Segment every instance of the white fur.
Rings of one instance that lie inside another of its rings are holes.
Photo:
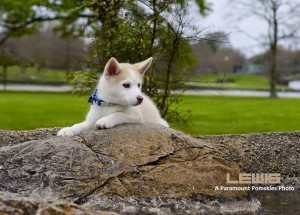
[[[157,108],[151,99],[141,92],[141,86],[139,87],[142,83],[142,76],[150,66],[152,61],[152,57],[142,62],[135,64],[124,64],[118,63],[116,59],[111,58],[107,64],[97,86],[98,92],[98,97],[107,102],[117,104],[113,106],[99,106],[96,104],[92,104],[89,112],[86,117],[85,121],[62,129],[58,132],[57,136],[71,136],[78,135],[85,131],[96,127],[100,129],[111,128],[117,125],[125,123],[150,123],[159,124],[168,127],[168,123],[163,119],[161,117]],[[137,100],[138,97],[143,97],[143,101],[140,105]],[[130,84],[130,88],[125,88],[122,84]]]

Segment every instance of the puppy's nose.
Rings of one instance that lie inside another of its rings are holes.
[[[138,104],[141,104],[143,100],[143,97],[142,96],[138,96],[137,98]]]

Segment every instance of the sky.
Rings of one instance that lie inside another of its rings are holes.
[[[212,11],[206,17],[202,17],[199,13],[199,9],[196,3],[192,3],[190,9],[191,18],[197,27],[201,29],[202,28],[208,31],[214,32],[215,31],[222,31],[229,34],[230,44],[235,48],[240,49],[248,58],[256,54],[261,53],[264,49],[255,38],[262,37],[266,32],[266,28],[264,23],[258,19],[254,17],[246,17],[248,18],[238,20],[237,16],[233,15],[231,10],[230,0],[208,0],[208,3],[211,4]]]

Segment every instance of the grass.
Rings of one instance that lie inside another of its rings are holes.
[[[269,81],[267,77],[262,75],[250,74],[195,74],[185,78],[189,82],[188,85],[196,88],[221,89],[233,89],[256,90],[269,90]],[[66,73],[65,71],[42,68],[38,73],[35,67],[26,67],[25,72],[21,72],[20,66],[10,66],[7,71],[8,79],[9,81],[33,83],[42,84],[51,82],[60,84],[67,83],[66,78]],[[278,85],[278,90],[285,90],[289,87],[282,85]],[[2,68],[0,68],[0,80],[4,79],[2,78]]]
[[[190,82],[195,82],[191,85],[206,88],[216,88],[233,89],[256,90],[268,90],[269,88],[269,82],[268,77],[262,75],[250,74],[203,74],[201,75],[193,75],[188,78],[189,83]],[[277,87],[279,90],[288,89],[288,87],[283,85],[278,85]]]
[[[254,133],[259,132],[294,131],[300,129],[300,99],[275,99],[246,97],[248,98],[217,96],[184,96],[184,100],[180,108],[180,112],[184,113],[188,110],[193,111],[189,118],[190,122],[190,127],[186,126],[182,131],[195,135],[230,134]],[[79,97],[70,93],[42,93],[20,92],[0,92],[0,128],[3,129],[15,130],[32,129],[40,127],[57,127],[68,126],[83,120],[88,110],[89,105],[86,97]]]
[[[54,127],[71,125],[84,119],[85,114],[88,110],[88,106],[87,99],[83,97],[79,97],[70,93],[42,93],[20,92],[0,92],[0,128],[3,129],[15,130],[32,129],[39,127]]]
[[[49,69],[44,68],[42,69],[38,72],[35,67],[27,67],[24,72],[21,72],[21,68],[18,66],[9,66],[7,70],[7,79],[10,81],[34,82],[66,82],[66,73],[65,71]],[[0,67],[0,79],[0,80],[4,78],[1,75],[2,75],[2,71]]]
[[[189,108],[192,112],[189,119],[192,125],[187,128],[183,131],[196,135],[230,134],[241,134],[265,132],[288,131],[293,131],[300,130],[300,113],[299,109],[300,105],[300,99],[271,99],[267,98],[245,97],[208,96],[184,96],[184,103],[181,108],[181,111],[187,111]]]

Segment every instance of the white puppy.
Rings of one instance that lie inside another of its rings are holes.
[[[168,123],[163,119],[161,117],[158,110],[152,100],[147,96],[141,92],[142,78],[144,74],[150,66],[152,62],[152,57],[144,61],[136,64],[120,63],[114,58],[111,58],[106,65],[103,73],[92,96],[88,99],[92,104],[89,112],[86,117],[85,121],[74,125],[71,127],[67,127],[60,130],[57,135],[60,136],[72,136],[80,134],[85,131],[95,127],[102,129],[111,128],[117,125],[125,123],[150,123],[159,124],[168,127]]]

